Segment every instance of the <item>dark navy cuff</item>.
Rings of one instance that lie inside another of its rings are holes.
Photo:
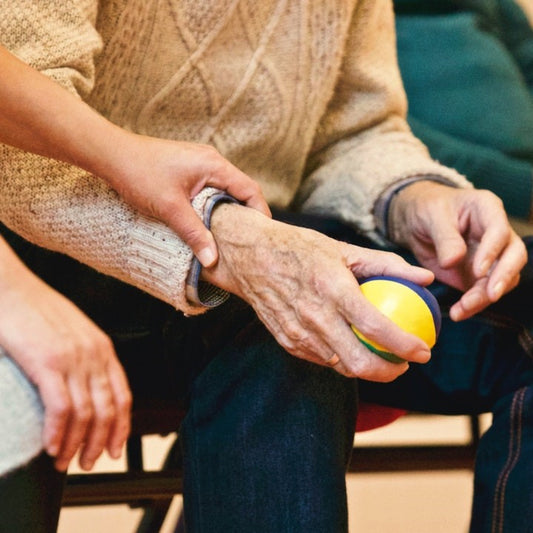
[[[378,198],[374,206],[374,217],[376,225],[378,231],[386,240],[390,242],[389,212],[392,201],[399,192],[411,184],[421,181],[431,181],[454,187],[458,186],[452,181],[439,175],[419,175],[403,179],[396,182],[387,188]]]
[[[186,296],[190,303],[210,308],[218,307],[230,297],[228,292],[200,279],[202,265],[196,257],[193,257],[193,261],[186,280]],[[210,197],[207,201],[204,207],[204,218],[203,222],[208,229],[210,228],[211,218],[215,206],[221,203],[239,203],[236,199],[223,191]]]

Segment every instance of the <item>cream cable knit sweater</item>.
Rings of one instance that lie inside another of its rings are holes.
[[[396,63],[391,5],[388,0],[182,0],[11,0],[2,4],[0,42],[17,55],[77,94],[118,125],[150,135],[213,144],[235,164],[260,182],[269,201],[276,206],[294,206],[306,211],[340,216],[366,233],[376,236],[372,211],[375,200],[392,182],[415,175],[438,174],[461,186],[469,186],[464,177],[431,161],[425,148],[409,133],[404,119],[406,104]],[[192,259],[191,251],[164,225],[134,212],[105,184],[79,169],[0,145],[0,174],[2,181],[0,217],[11,228],[41,246],[64,252],[99,270],[137,286],[187,313],[202,312],[185,299],[185,283]],[[40,451],[41,409],[37,395],[10,360],[0,354],[0,420],[16,439],[0,448],[0,473],[25,462]],[[199,215],[215,190],[207,189],[193,201]],[[22,433],[25,446],[16,445]]]
[[[296,206],[304,211],[336,215],[370,235],[376,234],[372,211],[375,200],[392,182],[414,175],[438,174],[461,186],[469,186],[463,177],[431,160],[425,148],[409,132],[404,119],[406,104],[396,63],[392,8],[389,0],[203,0],[61,0],[11,0],[3,4],[0,25],[0,42],[21,58],[75,92],[118,125],[150,135],[213,144],[236,165],[260,182],[269,202],[280,207]],[[184,297],[185,282],[193,254],[165,225],[135,213],[105,184],[80,169],[1,146],[0,169],[3,182],[0,216],[8,226],[39,245],[69,254],[99,270],[133,284],[189,313],[201,312]],[[193,202],[199,214],[213,190],[205,190]]]

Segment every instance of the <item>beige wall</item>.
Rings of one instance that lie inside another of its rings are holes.
[[[524,9],[528,15],[533,25],[533,0],[517,0],[517,1]]]

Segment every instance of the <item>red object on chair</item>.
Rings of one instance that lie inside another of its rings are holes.
[[[359,406],[359,410],[356,425],[356,432],[366,431],[390,424],[408,412],[404,410],[396,408],[367,403],[361,403]]]

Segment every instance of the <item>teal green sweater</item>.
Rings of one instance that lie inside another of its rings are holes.
[[[533,30],[522,10],[511,0],[395,0],[399,62],[409,100],[409,120],[414,133],[425,142],[435,158],[465,174],[478,187],[492,190],[502,198],[509,214],[518,217],[530,217],[533,188]]]

